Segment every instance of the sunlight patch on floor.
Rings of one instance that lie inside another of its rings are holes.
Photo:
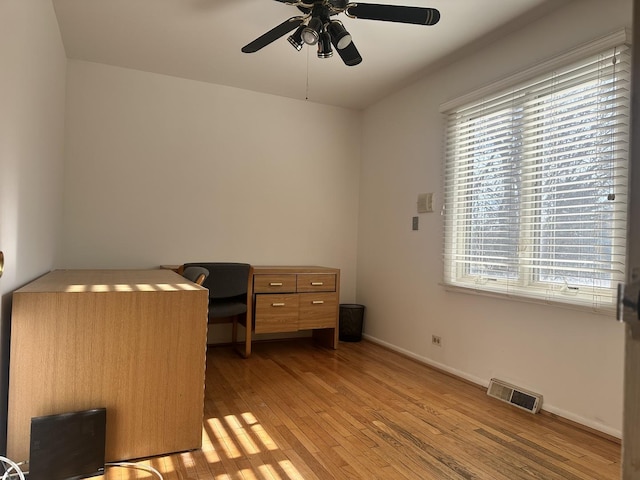
[[[203,430],[203,452],[208,464],[212,466],[224,465],[225,473],[216,475],[215,480],[223,480],[237,476],[245,480],[301,480],[303,477],[293,464],[286,456],[273,439],[258,421],[254,414],[250,412],[246,412],[239,415],[229,415],[219,418],[206,418]],[[236,467],[235,471],[230,471],[230,467]],[[247,462],[254,466],[247,466]]]

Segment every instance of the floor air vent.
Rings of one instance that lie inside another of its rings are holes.
[[[533,413],[537,413],[540,409],[542,402],[542,395],[527,391],[520,388],[497,379],[491,379],[487,392],[488,395]]]

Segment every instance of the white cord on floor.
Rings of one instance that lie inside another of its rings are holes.
[[[7,458],[3,456],[0,456],[0,462],[7,464],[11,467],[7,470],[6,470],[1,480],[5,480],[10,479],[12,475],[8,476],[14,469],[18,476],[21,480],[25,480],[24,474],[20,468],[18,464]]]
[[[161,480],[164,480],[160,472],[154,468],[150,466],[129,462],[111,462],[104,465],[110,467],[118,467],[133,468],[138,469],[145,470],[154,474]],[[21,479],[24,480],[24,477]]]

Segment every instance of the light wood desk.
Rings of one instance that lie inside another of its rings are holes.
[[[248,288],[248,301],[245,328],[245,338],[243,348],[239,351],[245,358],[251,354],[252,330],[256,333],[274,333],[293,332],[303,330],[313,330],[314,338],[328,348],[336,349],[338,345],[338,327],[340,270],[335,268],[312,266],[252,266],[249,277]],[[237,346],[237,323],[234,319],[232,342]]]
[[[21,461],[29,457],[30,417],[101,407],[107,408],[106,461],[112,461],[144,457],[201,447],[204,392],[208,292],[172,271],[156,269],[152,270],[59,270],[51,272],[18,290],[13,294],[7,449],[8,457]]]

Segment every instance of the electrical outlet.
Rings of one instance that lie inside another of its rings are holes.
[[[440,346],[442,346],[442,341],[440,336],[432,335],[432,344],[439,347]]]

